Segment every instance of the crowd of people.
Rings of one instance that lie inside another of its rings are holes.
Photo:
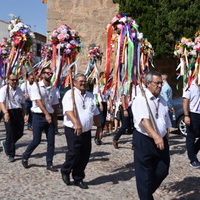
[[[102,137],[108,133],[113,134],[112,144],[117,150],[120,137],[125,133],[133,134],[132,147],[134,154],[134,160],[136,181],[139,198],[142,200],[153,200],[153,194],[168,174],[170,165],[169,144],[169,129],[171,125],[169,114],[174,111],[172,103],[172,92],[171,88],[167,82],[167,75],[153,71],[141,76],[140,82],[136,85],[132,85],[130,94],[122,94],[119,102],[114,102],[111,91],[105,93],[98,89],[92,93],[88,91],[87,77],[83,74],[78,73],[74,76],[73,85],[63,96],[62,101],[64,132],[68,149],[67,150],[65,160],[60,169],[62,179],[66,185],[71,185],[70,177],[72,176],[74,185],[84,189],[88,189],[87,184],[83,181],[85,177],[85,169],[89,160],[91,149],[91,130],[93,125],[96,125],[95,144],[102,145]],[[46,134],[47,142],[46,165],[46,169],[53,172],[57,172],[59,170],[53,166],[53,161],[55,145],[55,135],[57,128],[57,121],[55,115],[59,107],[59,100],[60,96],[58,90],[53,88],[51,84],[51,79],[53,74],[50,67],[46,67],[41,70],[40,80],[36,81],[33,73],[27,73],[26,80],[20,87],[18,84],[18,78],[15,74],[10,74],[6,84],[0,90],[0,106],[4,120],[6,132],[6,138],[1,143],[4,151],[8,157],[9,162],[15,162],[15,143],[23,136],[24,128],[26,122],[28,130],[32,131],[33,137],[22,156],[22,164],[25,169],[30,167],[28,162],[33,152],[40,143],[43,132]],[[199,86],[194,82],[190,88],[184,91],[183,96],[183,106],[187,131],[186,145],[191,167],[199,168],[200,164],[197,158],[197,154],[200,149],[200,139],[196,139],[200,134],[199,116],[200,112],[199,107],[200,102],[199,97],[200,93]],[[101,80],[105,73],[100,73]]]

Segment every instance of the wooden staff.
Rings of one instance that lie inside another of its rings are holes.
[[[70,70],[69,78],[71,90],[72,99],[73,107],[73,111],[76,118],[77,116],[77,110],[75,100],[74,90],[73,85],[72,75],[73,67],[71,67]],[[69,67],[70,62],[69,58],[67,58],[68,64]]]
[[[147,107],[150,117],[150,121],[152,125],[154,130],[157,132],[158,132],[157,129],[155,121],[153,117],[153,115],[148,102],[146,95],[141,83],[140,78],[139,80],[139,85],[141,92],[144,97],[146,101]]]

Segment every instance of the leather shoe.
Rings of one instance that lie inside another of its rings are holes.
[[[24,158],[22,158],[22,164],[24,168],[29,168],[28,164],[28,160]]]
[[[120,148],[118,146],[118,141],[113,138],[113,143],[112,143],[115,149],[116,149]]]
[[[83,180],[79,181],[74,181],[74,185],[80,187],[82,189],[88,189],[88,185],[87,187],[86,183],[83,182]]]
[[[70,185],[70,176],[68,174],[62,172],[61,171],[62,179],[66,185]]]
[[[57,169],[51,165],[49,165],[48,167],[47,165],[47,170],[51,171],[52,172],[58,172],[58,169]]]

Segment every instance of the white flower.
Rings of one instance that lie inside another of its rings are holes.
[[[125,25],[125,23],[127,20],[127,18],[126,17],[122,17],[119,21],[119,22],[123,22]]]
[[[29,32],[29,34],[31,38],[35,38],[35,34],[33,32]]]
[[[140,41],[143,37],[143,33],[139,33],[138,31],[138,38]]]

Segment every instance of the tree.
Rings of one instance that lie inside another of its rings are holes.
[[[113,3],[119,3],[120,7],[120,13],[124,13],[136,20],[136,21],[139,26],[139,31],[144,33],[143,34],[153,46],[157,57],[165,55],[165,56],[173,57],[174,47],[175,43],[182,37],[186,37],[193,38],[196,31],[200,29],[200,17],[199,19],[200,1],[198,0],[177,0],[175,1],[169,0],[114,0]]]

